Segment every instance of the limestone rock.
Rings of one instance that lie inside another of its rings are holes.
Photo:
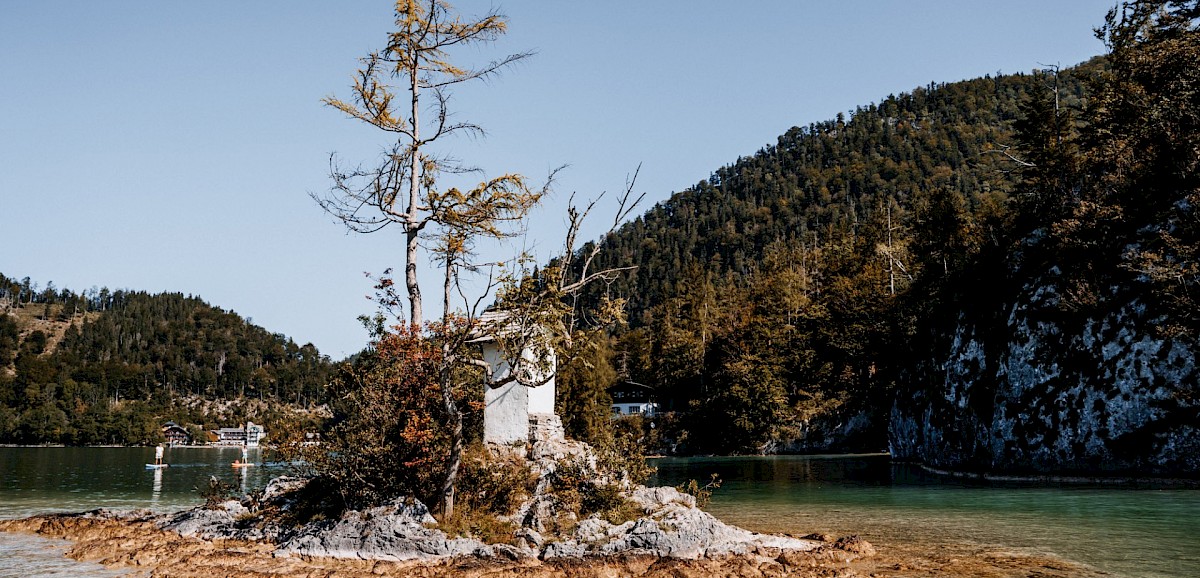
[[[934,468],[995,474],[1046,475],[1148,475],[1193,477],[1200,473],[1200,431],[1193,418],[1198,406],[1193,393],[1200,377],[1200,346],[1195,335],[1161,332],[1167,321],[1135,287],[1114,286],[1095,290],[1097,303],[1083,314],[1066,314],[1063,303],[1070,300],[1072,287],[1055,267],[1028,281],[1001,301],[974,309],[965,307],[938,329],[929,355],[903,380],[912,389],[897,396],[890,420],[890,444],[893,457],[918,461]]]
[[[276,550],[277,555],[298,555],[371,560],[405,561],[410,560],[431,561],[453,557],[471,555],[491,557],[496,555],[496,551],[476,539],[450,538],[442,531],[425,527],[434,521],[425,506],[416,500],[402,500],[389,506],[348,512],[338,520],[310,523],[285,539]]]
[[[545,540],[539,532],[531,528],[524,527],[517,530],[514,534],[514,540],[519,544],[523,544],[528,548],[535,551],[540,551],[545,544]]]
[[[817,542],[781,536],[763,535],[725,524],[708,513],[677,501],[671,501],[666,506],[656,510],[653,516],[614,525],[593,516],[581,522],[569,540],[550,544],[543,550],[543,558],[621,555],[639,555],[692,560],[767,551],[776,556],[783,551],[810,551],[821,545]],[[667,488],[640,488],[643,499],[646,495],[672,496]]]
[[[539,441],[561,440],[565,441],[565,431],[561,420],[559,416],[553,413],[545,414],[536,414],[529,414],[529,439],[535,443]]]
[[[630,493],[629,498],[640,505],[647,513],[658,511],[670,505],[674,504],[689,508],[696,508],[696,500],[694,496],[681,492],[676,488],[667,486],[661,487],[654,487],[638,486]]]
[[[264,503],[273,503],[285,500],[290,496],[302,489],[310,482],[310,478],[299,477],[295,476],[280,476],[270,480],[266,486],[262,491],[258,499]]]
[[[197,508],[167,515],[159,519],[157,524],[161,529],[176,532],[183,536],[211,539],[221,538],[233,539],[257,540],[266,537],[261,529],[244,524],[250,511],[237,500],[228,500],[215,509]]]

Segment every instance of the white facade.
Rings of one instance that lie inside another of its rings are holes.
[[[552,352],[543,371],[533,371],[526,381],[542,384],[531,387],[517,380],[513,380],[497,388],[487,386],[485,390],[484,431],[484,443],[503,445],[519,445],[528,442],[530,433],[530,416],[536,414],[554,415],[556,360]],[[500,381],[509,376],[512,369],[494,341],[481,341],[484,360],[492,367],[492,381]],[[539,366],[531,351],[524,350],[521,357],[529,362],[531,368]]]
[[[619,403],[613,402],[612,407],[614,417],[622,415],[639,415],[654,416],[658,410],[658,404],[653,402],[623,403]]]
[[[214,445],[227,445],[257,447],[268,436],[263,426],[248,421],[243,427],[233,428],[220,428],[209,433],[210,443]]]
[[[263,426],[251,422],[247,422],[245,430],[246,432],[246,446],[251,447],[257,447],[266,436],[265,430]]]

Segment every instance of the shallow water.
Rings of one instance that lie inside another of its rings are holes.
[[[759,531],[842,535],[857,534],[878,545],[972,545],[1054,556],[1091,566],[1121,578],[1192,578],[1200,576],[1200,490],[1141,487],[1051,486],[1031,484],[974,484],[935,476],[908,465],[892,464],[888,456],[781,456],[777,457],[671,458],[656,459],[658,483],[675,485],[717,473],[723,481],[707,510],[728,522]],[[99,508],[169,511],[200,504],[196,489],[215,476],[247,492],[261,487],[272,477],[290,472],[285,464],[275,463],[260,450],[252,450],[251,461],[265,465],[234,470],[229,464],[241,456],[238,448],[169,448],[167,470],[146,470],[143,464],[153,461],[153,448],[0,448],[0,518],[14,518],[49,512],[81,511]],[[66,542],[0,532],[0,577],[118,576],[94,564],[79,564],[63,557]]]
[[[149,509],[162,512],[183,509],[203,502],[195,490],[214,476],[244,491],[260,488],[272,477],[288,473],[288,465],[272,462],[264,450],[256,448],[249,451],[249,460],[262,465],[234,469],[229,464],[241,457],[240,448],[168,448],[165,458],[170,468],[147,470],[144,465],[154,461],[154,448],[0,448],[0,518],[17,518],[52,512],[77,512],[100,508],[117,509]],[[122,574],[93,564],[75,562],[65,557],[68,542],[10,533],[0,533],[0,578],[19,577],[114,576]]]
[[[728,522],[758,531],[803,533],[820,532],[838,536],[857,534],[876,544],[968,545],[1055,556],[1119,576],[1134,578],[1194,578],[1200,576],[1200,490],[1103,486],[968,483],[929,474],[911,465],[893,464],[887,456],[782,456],[772,457],[657,459],[659,483],[674,485],[693,479],[703,481],[716,472],[724,482],[714,493],[708,511]]]

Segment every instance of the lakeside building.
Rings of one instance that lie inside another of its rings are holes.
[[[210,445],[219,445],[257,447],[267,435],[263,426],[248,421],[244,426],[235,428],[221,428],[207,432]]]
[[[622,381],[610,387],[608,391],[612,399],[612,414],[614,418],[624,415],[640,415],[653,416],[658,413],[659,405],[655,400],[655,393],[652,387],[631,381]]]
[[[192,439],[187,429],[179,425],[172,421],[169,421],[162,426],[162,433],[168,444],[172,446],[187,445],[191,445]]]

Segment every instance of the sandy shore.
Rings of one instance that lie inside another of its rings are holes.
[[[231,540],[202,540],[159,529],[150,513],[133,513],[115,516],[51,515],[0,521],[0,531],[23,532],[73,541],[67,556],[77,560],[97,562],[113,568],[127,568],[142,575],[191,578],[227,576],[327,578],[361,576],[434,578],[439,577],[495,578],[522,577],[616,578],[646,576],[653,578],[763,577],[956,577],[1011,578],[1035,576],[1041,578],[1092,577],[1103,575],[1056,559],[967,546],[947,548],[894,547],[882,552],[849,552],[831,547],[808,552],[782,552],[758,551],[752,554],[700,560],[680,560],[634,555],[545,560],[533,558],[511,560],[464,557],[436,563],[397,562],[274,555],[274,547],[268,543]]]

